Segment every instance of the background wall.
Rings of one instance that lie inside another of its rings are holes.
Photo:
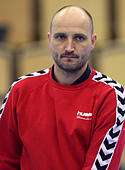
[[[97,43],[94,51],[91,56],[90,62],[91,66],[118,81],[125,86],[124,66],[125,60],[125,24],[124,20],[125,16],[125,0],[64,0],[20,0],[22,1],[14,0],[13,1],[7,0],[1,0],[0,3],[0,78],[1,82],[0,87],[0,102],[2,103],[3,98],[5,94],[9,88],[10,84],[18,77],[25,74],[50,67],[53,63],[49,46],[47,38],[47,34],[49,30],[50,25],[50,21],[54,13],[60,8],[65,5],[78,5],[87,9],[92,14],[94,21],[95,32],[97,33]],[[122,166],[125,166],[125,156],[123,156]]]
[[[9,0],[1,0],[0,3],[0,26],[5,26],[8,30],[8,32],[7,41],[11,43],[20,43],[24,42],[29,41],[31,40],[32,24],[32,5],[31,1],[33,0],[20,0],[22,1],[16,0],[11,1]]]

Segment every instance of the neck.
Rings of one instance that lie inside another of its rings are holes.
[[[58,67],[57,65],[54,65],[54,73],[57,80],[60,84],[69,85],[73,84],[78,78],[80,78],[85,71],[87,67],[87,63],[83,68],[78,71],[74,72],[66,72]]]

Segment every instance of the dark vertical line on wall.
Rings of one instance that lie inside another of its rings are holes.
[[[32,0],[32,17],[33,15],[32,22],[33,27],[32,40],[35,41],[39,41],[41,39],[40,30],[40,17],[41,19],[40,14],[40,0]]]
[[[116,7],[117,3],[116,5],[116,0],[108,0],[109,12],[109,25],[110,25],[109,29],[110,33],[109,31],[110,37],[110,39],[115,40],[116,39],[118,35],[117,34],[117,20],[116,16],[117,14]]]

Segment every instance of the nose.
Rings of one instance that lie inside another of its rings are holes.
[[[65,47],[65,51],[70,53],[74,52],[74,44],[72,38],[68,38],[70,39],[67,39],[67,42]]]

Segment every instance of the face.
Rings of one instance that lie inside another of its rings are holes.
[[[48,35],[51,49],[53,58],[55,63],[55,66],[59,69],[66,72],[75,72],[80,70],[84,68],[87,64],[90,54],[91,51],[94,47],[96,39],[96,35],[92,35],[91,30],[91,25],[90,20],[87,15],[88,14],[84,14],[84,12],[79,9],[75,8],[76,9],[70,9],[70,11],[65,10],[56,15],[53,22],[51,34],[49,33]]]

